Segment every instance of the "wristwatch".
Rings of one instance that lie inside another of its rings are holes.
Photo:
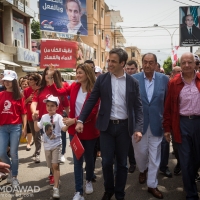
[[[78,122],[83,124],[83,121],[79,120],[77,120],[77,124]]]

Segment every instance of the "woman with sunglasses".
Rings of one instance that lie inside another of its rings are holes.
[[[20,91],[17,81],[17,75],[15,71],[9,70],[4,70],[4,76],[2,79],[6,90],[0,93],[0,112],[1,116],[0,125],[0,159],[7,164],[8,164],[12,167],[7,179],[7,182],[12,184],[13,187],[19,187],[19,182],[17,178],[19,162],[18,157],[18,148],[21,135],[26,136],[26,126],[27,120],[25,102],[23,97]],[[10,151],[11,161],[7,154],[7,147],[10,142]]]
[[[43,102],[48,96],[52,95],[52,92],[50,88],[49,81],[48,70],[49,72],[49,67],[46,67],[43,73],[41,82],[40,87],[38,91],[34,96],[31,104],[31,108],[32,116],[33,118],[39,115],[39,119],[41,119],[42,115],[47,114],[46,106],[44,102]],[[69,104],[67,97],[66,96],[64,97],[59,97],[60,103],[57,112],[58,114],[62,115],[64,109],[68,114]],[[59,88],[65,87],[66,89],[68,86],[68,84],[66,82],[64,86],[63,85],[60,73],[58,70],[55,70],[55,72],[53,76],[55,81],[56,86]],[[39,163],[40,161],[40,152],[38,152],[35,156],[35,163]],[[49,176],[50,184],[50,185],[54,185],[54,179],[52,174],[51,171]],[[41,149],[41,145],[40,143],[40,147]]]
[[[69,118],[64,118],[64,123],[69,127],[68,132],[71,141],[76,133],[75,130],[76,121],[84,105],[85,101],[87,101],[94,86],[95,80],[96,80],[94,72],[88,64],[78,64],[76,71],[77,82],[72,83],[67,89],[63,88],[59,89],[53,83],[55,79],[53,77],[55,71],[54,66],[51,66],[49,73],[50,82],[49,80],[49,84],[53,85],[50,87],[54,96],[59,95],[65,95],[70,96],[70,109]],[[84,200],[83,193],[83,161],[85,158],[86,166],[87,164],[86,171],[86,176],[85,193],[89,194],[93,193],[93,189],[92,182],[94,166],[94,154],[93,154],[97,138],[99,137],[99,131],[95,127],[96,122],[96,118],[99,106],[99,101],[93,109],[85,123],[83,132],[80,134],[78,136],[85,150],[85,151],[81,158],[78,161],[76,157],[73,153],[74,164],[75,186],[76,191],[73,200],[80,200],[78,199]]]
[[[32,101],[33,96],[36,94],[39,88],[41,80],[40,75],[36,73],[30,73],[28,76],[28,83],[29,87],[24,89],[24,94],[27,111],[27,117],[28,123],[30,130],[31,131],[27,131],[27,145],[26,150],[29,151],[30,151],[31,147],[32,136],[33,134],[33,138],[35,145],[35,150],[34,155],[39,154],[41,149],[41,139],[40,134],[37,133],[39,132],[35,132],[34,127],[34,123],[32,118],[32,114],[30,108]],[[21,86],[22,88],[22,83]]]

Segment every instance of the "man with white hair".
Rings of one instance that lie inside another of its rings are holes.
[[[171,80],[169,85],[165,103],[164,116],[163,125],[165,133],[165,137],[168,142],[170,142],[171,138],[170,136],[172,131],[174,140],[177,145],[181,168],[184,187],[184,189],[186,192],[186,199],[199,200],[197,187],[195,181],[195,176],[200,166],[200,138],[199,136],[200,128],[199,124],[200,120],[200,107],[197,106],[200,100],[199,89],[200,91],[200,74],[195,72],[195,61],[193,53],[184,53],[181,57],[180,64],[182,71],[179,75],[177,75]]]

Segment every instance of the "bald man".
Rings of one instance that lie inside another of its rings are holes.
[[[195,180],[195,176],[200,164],[200,108],[199,104],[200,100],[200,74],[195,72],[195,61],[194,57],[192,53],[185,53],[181,56],[180,63],[182,72],[174,77],[170,82],[168,89],[168,93],[165,101],[164,118],[163,125],[165,134],[164,134],[167,141],[170,142],[170,133],[172,129],[173,139],[177,145],[180,162],[182,173],[184,188],[186,192],[186,200],[197,200],[199,199],[196,185]]]
[[[172,77],[175,77],[176,75],[181,73],[181,67],[179,66],[175,66],[172,71]]]

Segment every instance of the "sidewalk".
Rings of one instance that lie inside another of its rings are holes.
[[[49,186],[48,178],[49,170],[46,166],[43,147],[42,146],[41,161],[38,165],[34,163],[32,157],[34,151],[34,147],[32,147],[31,151],[26,151],[26,144],[20,144],[19,149],[19,156],[20,160],[19,169],[19,174],[18,178],[20,182],[20,186],[28,187],[29,192],[15,193],[9,193],[9,189],[12,187],[8,187],[8,193],[2,192],[2,186],[11,186],[6,184],[6,181],[2,181],[0,184],[1,188],[0,193],[0,199],[3,200],[27,199],[28,200],[47,200],[52,199],[52,186]],[[60,168],[61,170],[61,186],[60,190],[61,200],[72,200],[75,191],[74,186],[73,163],[71,149],[69,146],[69,140],[67,140],[67,148],[65,156],[66,160],[65,164],[62,164]],[[159,184],[158,188],[163,192],[164,198],[166,200],[185,200],[185,194],[183,191],[182,179],[181,175],[177,176],[173,176],[173,178],[167,178],[160,174],[158,176],[159,180]],[[138,183],[138,177],[139,173],[137,169],[133,174],[128,174],[128,178],[126,188],[126,193],[125,200],[152,200],[157,199],[147,192],[147,188],[146,184],[142,185]],[[85,200],[100,200],[104,192],[103,181],[101,166],[101,158],[97,158],[96,168],[97,182],[93,184],[94,189],[94,193],[90,195],[84,194]],[[170,156],[169,165],[171,172],[176,164],[174,157],[170,152]],[[37,191],[39,187],[41,192],[33,193],[34,185]],[[200,183],[197,183],[199,190],[200,188]],[[112,200],[116,199],[113,196]]]

